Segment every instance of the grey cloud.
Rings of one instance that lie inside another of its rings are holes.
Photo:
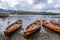
[[[48,0],[34,0],[33,4],[29,5],[25,0],[20,1],[22,0],[18,1],[20,0],[16,0],[17,4],[12,7],[11,6],[10,4],[9,6],[9,2],[1,2],[1,0],[0,0],[0,4],[2,4],[0,6],[3,10],[3,8],[13,10],[18,10],[31,11],[36,11],[34,12],[39,11],[37,12],[44,11],[52,11],[50,10],[54,11],[52,10],[60,11],[60,7],[55,7],[55,5],[58,5],[60,3],[59,0],[57,1],[58,0],[54,0],[50,1],[53,2],[48,4]],[[46,5],[42,8],[44,9],[38,9],[40,8],[36,9],[32,8],[36,5],[38,4],[39,6],[40,4],[44,4]]]
[[[41,3],[45,3],[49,0],[35,0],[34,3],[35,4]]]

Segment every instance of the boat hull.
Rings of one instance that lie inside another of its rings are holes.
[[[24,33],[24,38],[26,38],[30,37],[33,33],[37,32],[40,28],[40,26],[41,22],[39,21],[40,22],[36,21],[32,23],[26,27],[26,31]],[[32,27],[30,26],[35,24],[33,23],[35,23],[38,22],[37,26],[38,24],[37,28],[29,30],[27,29],[30,27]]]
[[[57,24],[59,23],[53,22],[49,21],[51,22],[47,22],[47,20],[43,21],[42,20],[42,25],[56,32],[60,33],[60,26],[59,28]]]
[[[4,31],[5,36],[10,36],[15,31],[19,29],[22,27],[22,20],[19,20],[9,25],[8,27],[6,28],[6,30]],[[16,24],[14,25],[14,24]],[[13,27],[14,26],[14,27]]]

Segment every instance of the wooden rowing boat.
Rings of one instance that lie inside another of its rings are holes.
[[[24,33],[24,38],[27,38],[35,32],[39,30],[40,28],[41,21],[39,20],[36,21],[27,26]]]
[[[5,36],[9,36],[15,31],[19,29],[22,25],[22,20],[19,20],[9,25],[4,32]]]
[[[53,24],[56,25],[60,25],[60,23],[53,21],[49,21]]]
[[[57,22],[53,21],[49,21],[49,22],[46,20],[42,20],[42,25],[56,32],[60,33],[60,24]]]

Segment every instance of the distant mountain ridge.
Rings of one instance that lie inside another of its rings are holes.
[[[46,15],[50,15],[54,14],[55,15],[59,14],[60,16],[60,13],[56,13],[50,12],[31,12],[27,11],[15,10],[8,10],[0,9],[0,12],[9,12],[15,14],[15,13],[24,14],[41,14]]]
[[[0,9],[0,12],[13,12],[13,10],[8,10]]]

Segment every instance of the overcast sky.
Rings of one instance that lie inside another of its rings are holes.
[[[13,10],[17,10],[30,11],[35,11],[40,12],[40,11],[53,12],[60,12],[60,0],[0,0],[0,9]]]

